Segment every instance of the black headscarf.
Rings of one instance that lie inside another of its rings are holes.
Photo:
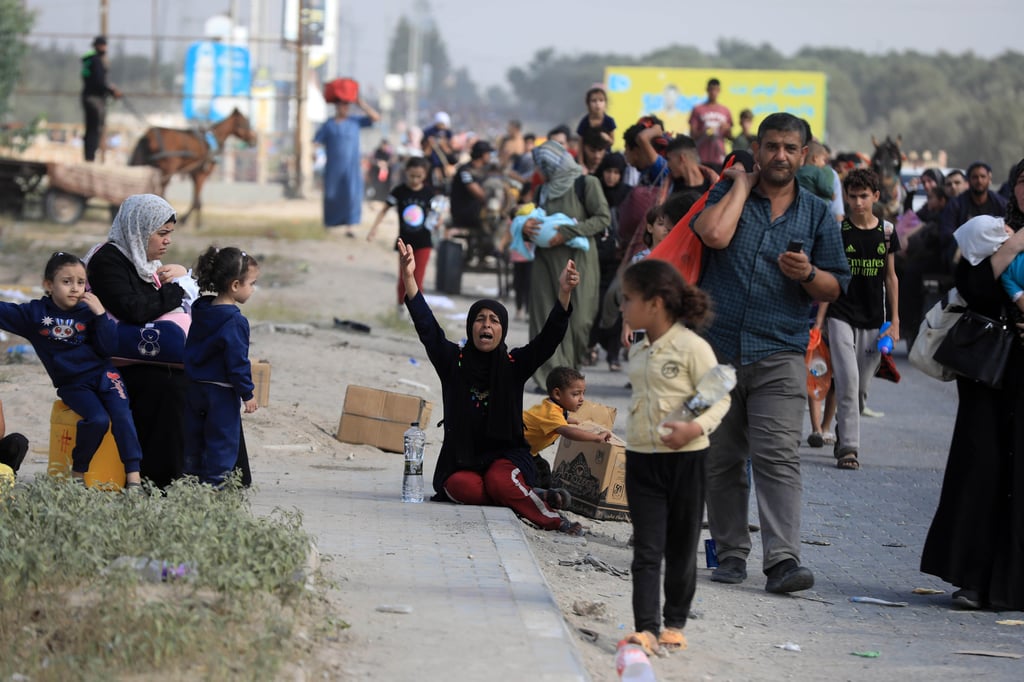
[[[508,333],[508,311],[502,304],[495,300],[483,299],[473,303],[467,316],[466,326],[467,340],[460,354],[459,371],[466,397],[460,408],[459,424],[469,426],[479,413],[476,409],[477,400],[487,401],[487,435],[492,438],[504,439],[522,435],[522,414],[517,410],[512,396],[514,391],[521,391],[521,387],[509,385],[508,380],[512,373],[507,370],[511,360],[505,341]],[[502,329],[499,344],[493,351],[483,352],[477,349],[473,341],[473,323],[480,311],[485,309],[490,310],[498,316]],[[463,435],[470,436],[471,428],[462,428]]]
[[[930,177],[934,181],[937,186],[943,186],[944,180],[944,174],[937,168],[927,168],[922,173],[922,177]]]
[[[631,191],[631,187],[626,184],[624,176],[627,164],[623,154],[619,152],[612,152],[605,155],[594,174],[599,180],[607,202],[610,209],[615,207],[622,203]],[[612,188],[604,184],[604,171],[608,169],[617,169],[620,173],[620,182]]]
[[[1022,172],[1024,172],[1024,158],[1013,168],[1010,174],[1008,182],[1009,188],[1009,195],[1005,218],[1006,224],[1016,231],[1020,230],[1024,225],[1024,213],[1018,203],[1016,196],[1015,188],[1018,180]]]

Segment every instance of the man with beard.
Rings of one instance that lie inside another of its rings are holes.
[[[1001,216],[1005,215],[1006,199],[994,191],[990,191],[991,179],[991,168],[987,163],[976,161],[967,168],[968,190],[949,200],[939,219],[940,233],[943,243],[943,253],[947,261],[951,264],[956,247],[953,237],[954,231],[970,219],[979,215]]]
[[[850,274],[841,238],[828,205],[797,184],[795,176],[807,153],[807,126],[802,120],[788,113],[775,113],[763,120],[752,148],[756,164],[751,174],[738,165],[726,170],[721,181],[710,192],[705,209],[695,217],[691,226],[707,248],[700,286],[713,298],[715,317],[705,334],[720,361],[738,368],[730,409],[713,439],[706,464],[706,497],[710,530],[717,546],[720,565],[711,576],[713,581],[736,584],[746,579],[746,561],[751,545],[748,523],[748,457],[752,463],[763,542],[763,565],[768,593],[787,593],[808,589],[815,583],[812,571],[800,565],[801,474],[798,447],[801,437],[806,396],[805,352],[808,342],[808,314],[812,301],[835,301],[849,282]]]

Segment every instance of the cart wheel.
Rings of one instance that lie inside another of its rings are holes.
[[[52,221],[62,224],[72,224],[79,220],[84,212],[87,200],[82,196],[51,187],[47,191],[44,198],[45,215]]]
[[[79,195],[70,193],[54,188],[49,188],[44,197],[46,215],[50,220],[62,224],[73,224],[82,216],[86,203],[86,198]]]

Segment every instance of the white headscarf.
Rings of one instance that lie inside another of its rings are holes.
[[[981,215],[970,219],[958,228],[953,235],[960,249],[961,255],[969,261],[972,266],[976,266],[985,259],[993,255],[1008,237],[1004,227],[1005,223],[1004,218],[985,215]]]
[[[122,204],[113,222],[107,239],[131,261],[140,277],[148,283],[152,283],[157,269],[163,264],[158,260],[149,260],[146,255],[149,239],[156,231],[170,220],[177,216],[172,206],[161,197],[150,194],[141,194],[128,197]]]

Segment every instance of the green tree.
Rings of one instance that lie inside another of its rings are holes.
[[[421,78],[423,76],[422,67],[426,67],[430,77],[429,88],[434,89],[451,86],[450,78],[452,69],[446,45],[434,22],[430,22],[430,27],[420,33]],[[388,55],[388,73],[406,74],[412,66],[410,50],[413,44],[412,23],[404,14],[398,21],[390,43]]]
[[[19,78],[22,62],[27,50],[25,37],[29,32],[34,21],[34,13],[27,10],[22,0],[0,0],[0,118],[5,117],[9,109],[9,99]]]

